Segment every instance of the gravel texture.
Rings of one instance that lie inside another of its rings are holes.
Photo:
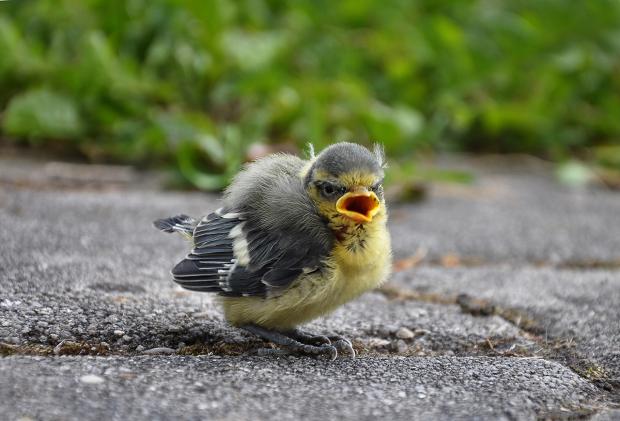
[[[27,357],[11,357],[0,360],[0,376],[11,386],[0,389],[3,413],[36,419],[208,419],[245,420],[278,418],[286,420],[363,419],[452,419],[466,417],[502,419],[514,419],[594,413],[602,406],[597,389],[586,381],[558,364],[538,359],[513,359],[440,357],[436,358],[368,358],[327,362],[305,358],[285,357],[263,358],[205,356],[201,357],[135,357],[125,358],[61,357],[50,360]]]
[[[613,263],[615,267],[620,267],[620,198],[618,193],[600,188],[586,188],[570,189],[557,183],[545,168],[522,166],[512,167],[508,165],[479,165],[465,168],[478,176],[471,185],[435,185],[431,190],[427,200],[415,205],[405,204],[391,206],[391,222],[395,252],[398,257],[408,257],[419,248],[425,249],[429,260],[439,260],[447,255],[456,254],[464,259],[478,263],[510,262],[578,266]]]

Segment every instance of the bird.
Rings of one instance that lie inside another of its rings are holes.
[[[184,214],[154,221],[155,228],[168,233],[178,232],[192,242],[191,251],[171,271],[174,281],[187,290],[218,294],[226,321],[231,324],[279,346],[280,352],[335,359],[339,355],[356,356],[351,340],[336,334],[315,334],[303,330],[298,326],[325,315],[386,281],[390,273],[392,256],[383,186],[386,164],[383,148],[377,145],[371,150],[356,143],[340,142],[332,144],[316,155],[311,145],[307,160],[292,154],[277,153],[258,159],[244,167],[225,190],[220,208],[198,220]]]

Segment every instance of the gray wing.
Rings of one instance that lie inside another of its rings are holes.
[[[185,288],[200,291],[211,291],[230,296],[264,296],[285,289],[302,274],[319,269],[331,250],[333,242],[333,235],[317,211],[314,204],[307,194],[299,174],[305,162],[291,155],[273,155],[252,163],[239,173],[225,194],[225,207],[200,221],[193,233],[195,246],[191,253],[173,269],[174,279]]]
[[[298,231],[289,231],[285,225],[282,229],[264,230],[256,219],[244,212],[237,212],[218,210],[200,221],[194,231],[194,248],[172,271],[174,280],[184,288],[195,291],[216,292],[226,296],[265,296],[285,289],[303,273],[309,273],[320,269],[322,261],[330,250],[321,241],[298,235]]]

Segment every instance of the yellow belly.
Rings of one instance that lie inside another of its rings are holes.
[[[337,244],[332,253],[326,261],[326,268],[321,272],[304,275],[279,295],[265,298],[251,297],[224,297],[222,301],[226,318],[233,325],[255,324],[274,329],[286,330],[331,312],[341,305],[376,287],[386,280],[391,270],[391,252],[389,235],[383,223],[371,231],[366,239],[366,246],[352,253],[344,244]]]

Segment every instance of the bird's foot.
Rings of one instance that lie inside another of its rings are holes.
[[[283,333],[287,336],[305,344],[320,346],[326,344],[331,346],[331,340],[327,336],[321,335],[317,335],[297,329]]]
[[[356,357],[356,353],[351,342],[346,338],[342,336],[333,334],[328,336],[329,340],[330,340],[332,345],[336,348],[338,352],[342,354],[346,353],[350,355],[351,359]]]
[[[316,335],[297,329],[286,333],[286,335],[296,340],[305,344],[318,345],[328,344],[334,346],[340,354],[347,354],[351,356],[351,358],[355,358],[356,354],[351,342],[346,338],[335,334],[331,334],[327,336],[321,335]]]
[[[336,358],[338,354],[337,348],[329,343],[323,343],[319,345],[307,344],[300,341],[284,333],[268,329],[255,325],[244,325],[243,329],[260,337],[283,347],[288,353],[295,354],[299,354],[315,356],[325,356],[332,360]],[[273,354],[277,352],[269,352],[265,354]]]

